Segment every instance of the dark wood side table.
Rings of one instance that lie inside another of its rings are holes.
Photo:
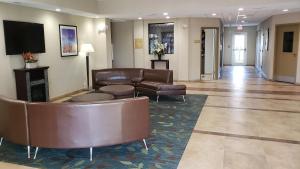
[[[14,70],[15,74],[17,93],[17,98],[18,100],[22,100],[30,102],[48,102],[49,100],[49,91],[48,76],[48,72],[49,66],[44,66],[46,67],[40,67],[28,69],[22,68],[24,69],[16,69]]]
[[[161,62],[165,63],[166,67],[166,69],[169,69],[169,60],[151,60],[151,68],[154,69],[155,69],[155,63]]]

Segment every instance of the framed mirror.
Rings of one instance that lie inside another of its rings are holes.
[[[155,49],[155,44],[157,43],[161,43],[165,45],[165,54],[174,54],[174,23],[155,23],[153,24],[149,24],[148,27],[149,48],[149,54],[153,54],[153,53]]]

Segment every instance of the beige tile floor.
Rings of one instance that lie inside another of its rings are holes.
[[[187,92],[191,94],[205,94],[209,95],[187,147],[181,160],[178,168],[183,169],[300,169],[300,95],[286,95],[285,92],[300,92],[300,86],[275,82],[266,81],[259,76],[253,67],[225,67],[225,77],[221,80],[204,83],[187,83],[188,87],[193,87]],[[227,92],[218,92],[220,89],[231,89]],[[261,90],[258,92],[244,91],[244,89],[251,90]],[[271,91],[281,91],[282,93],[276,93]],[[268,90],[268,94],[263,93]],[[219,90],[210,90],[212,88]]]
[[[198,82],[177,82],[186,84],[189,88],[188,94],[204,94],[208,95],[208,99],[203,109],[178,167],[181,169],[300,169],[300,96],[291,92],[300,92],[300,87],[290,84],[276,82],[266,81],[257,73],[253,67],[226,67],[224,70],[224,78],[218,81]],[[5,168],[13,168],[22,169],[24,167],[0,162],[0,169]],[[56,101],[58,102],[70,99],[69,97]],[[291,93],[291,95],[286,94],[285,92]]]

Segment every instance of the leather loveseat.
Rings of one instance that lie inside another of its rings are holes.
[[[173,71],[171,70],[144,69],[134,68],[115,68],[117,69],[112,69],[92,70],[92,75],[93,87],[96,91],[103,86],[110,85],[117,85],[122,84],[135,86],[136,92],[138,94],[154,95],[157,96],[157,102],[159,97],[163,95],[171,95],[182,96],[185,102],[186,89],[186,85],[173,85]]]
[[[30,146],[37,147],[35,152],[34,159],[35,159],[39,148],[59,148],[63,149],[70,148],[90,148],[90,159],[92,160],[93,147],[99,147],[127,143],[139,140],[143,140],[146,148],[148,150],[145,139],[150,136],[149,101],[147,97],[108,101],[95,103],[29,103],[8,99],[4,97],[0,97],[0,137],[6,141],[27,146],[28,150],[28,158],[30,158]]]

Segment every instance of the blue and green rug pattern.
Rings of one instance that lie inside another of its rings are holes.
[[[176,169],[187,144],[207,97],[203,95],[187,95],[185,104],[181,99],[177,99],[170,97],[162,97],[159,103],[155,103],[154,99],[150,101],[150,110],[152,134],[147,140],[149,151],[145,149],[142,141],[136,142],[129,144],[106,147],[94,148],[94,154],[92,163],[89,160],[89,149],[73,149],[69,150],[47,149],[41,149],[39,152],[36,160],[31,159],[27,159],[26,147],[16,145],[6,142],[0,147],[0,161],[1,161],[39,168],[60,169],[78,168],[87,169],[91,168],[104,169],[121,169],[125,168],[140,169]]]

